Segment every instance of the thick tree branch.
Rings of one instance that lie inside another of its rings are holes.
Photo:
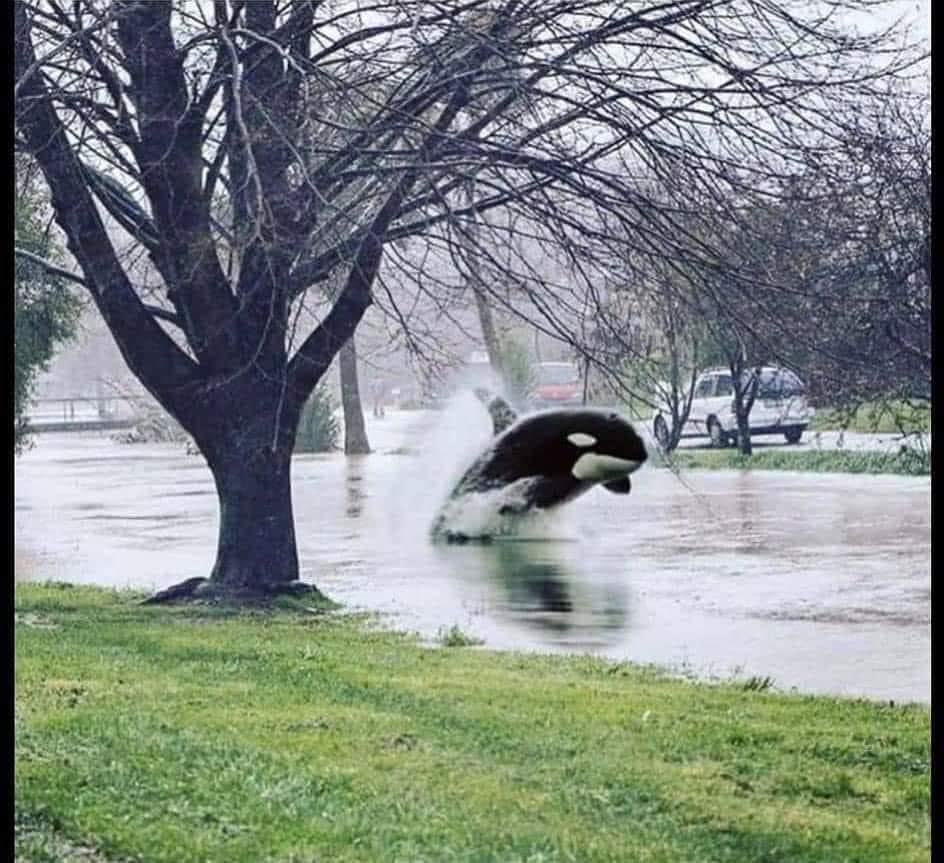
[[[65,133],[54,111],[45,85],[40,76],[21,77],[35,61],[25,4],[17,3],[15,7],[15,68],[17,79],[23,81],[16,104],[18,126],[42,170],[50,189],[56,219],[66,235],[69,247],[78,262],[94,301],[112,332],[125,361],[148,390],[170,411],[184,420],[192,414],[188,391],[199,380],[199,368],[159,326],[138,297],[120,264],[99,217],[84,180],[81,166],[68,145]]]
[[[213,371],[226,369],[241,358],[234,327],[236,304],[216,255],[207,204],[202,194],[202,154],[201,117],[190,111],[181,58],[176,50],[170,27],[171,3],[124,0],[117,4],[118,38],[132,84],[140,141],[134,152],[157,227],[166,246],[156,260],[169,289],[169,297],[185,326],[186,335],[202,365]]]
[[[420,176],[425,165],[446,142],[445,133],[465,103],[465,93],[460,89],[453,94],[420,149],[416,164],[405,173],[372,222],[365,236],[361,241],[345,286],[328,315],[303,343],[288,365],[289,390],[300,405],[305,400],[336,354],[350,337],[371,302],[371,289],[382,259],[383,247],[389,226],[399,213],[400,207]]]
[[[63,268],[58,266],[36,254],[16,246],[14,250],[16,256],[26,259],[42,267],[51,275],[64,279],[88,289],[89,285],[85,279]],[[144,308],[155,317],[181,328],[180,319],[173,313],[163,308],[150,304],[144,304]]]
[[[69,271],[50,262],[41,256],[20,247],[15,247],[14,251],[16,256],[21,257],[34,263],[44,268],[49,274],[69,281],[87,288],[88,284],[85,279]]]

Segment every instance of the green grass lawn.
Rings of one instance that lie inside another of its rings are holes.
[[[809,427],[811,431],[837,430],[842,429],[855,432],[870,433],[930,432],[931,415],[930,404],[912,404],[902,401],[890,401],[886,403],[863,403],[854,411],[826,408],[818,409]]]
[[[780,694],[749,684],[708,685],[667,678],[650,669],[580,657],[561,658],[490,652],[469,646],[430,648],[357,618],[290,611],[233,613],[217,609],[141,607],[136,595],[57,585],[16,585],[16,804],[18,860],[248,861],[695,861],[927,861],[929,857],[929,715],[927,707]]]
[[[735,448],[721,450],[707,449],[678,449],[671,454],[670,463],[674,469],[739,469],[888,474],[896,474],[917,476],[930,474],[930,451],[913,449],[895,452],[832,450],[755,449],[751,456],[742,456]]]

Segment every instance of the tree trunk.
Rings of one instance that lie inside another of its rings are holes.
[[[371,453],[367,436],[359,389],[356,347],[353,335],[339,351],[338,358],[341,388],[341,396],[344,419],[344,450],[347,455]]]
[[[482,282],[477,254],[478,225],[477,216],[473,215],[465,239],[465,256],[469,274],[468,283],[474,296],[484,343],[490,364],[497,374],[503,385],[507,383],[505,379],[503,357],[500,340],[495,327],[491,309]],[[466,187],[467,200],[471,204],[474,199],[474,184],[471,180]]]
[[[475,299],[484,342],[490,364],[504,382],[504,374],[503,359],[500,342],[494,324],[493,317],[484,292],[478,281],[478,274],[473,276],[471,285]]]
[[[301,582],[292,503],[291,476],[292,457],[302,406],[302,394],[288,395],[276,378],[246,374],[222,387],[210,385],[196,395],[195,421],[189,430],[212,471],[220,507],[217,556],[209,578],[192,577],[153,595],[144,602],[160,603],[190,600],[263,603],[284,594],[319,602],[325,598],[315,586]]]
[[[680,442],[683,429],[687,417],[684,418],[674,409],[671,416],[671,426],[668,430],[669,434],[668,439],[668,444],[666,448],[666,452],[674,452],[678,447]]]
[[[298,596],[321,595],[313,585],[301,583],[292,504],[291,464],[301,407],[301,396],[290,397],[272,377],[246,374],[222,387],[210,385],[195,396],[195,422],[189,430],[212,471],[220,507],[217,557],[209,578],[192,577],[149,598],[148,602],[157,603],[191,599],[233,601],[266,601],[276,595],[287,593]]]
[[[299,567],[295,534],[290,482],[291,448],[273,452],[269,443],[249,436],[247,440],[231,443],[224,457],[211,465],[220,504],[220,520],[217,555],[210,582],[228,591],[270,592],[299,579]]]
[[[742,455],[748,456],[752,455],[752,447],[749,420],[749,412],[738,412],[737,417],[737,443],[739,451]]]

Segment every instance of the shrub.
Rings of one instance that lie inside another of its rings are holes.
[[[513,338],[505,338],[502,347],[502,362],[504,377],[504,384],[507,396],[513,404],[519,407],[525,404],[536,383],[536,374],[529,350],[526,345]]]
[[[337,449],[340,436],[340,425],[335,414],[336,404],[329,390],[324,385],[317,385],[303,408],[296,439],[295,453],[306,453],[329,452]]]
[[[30,444],[28,416],[36,380],[42,372],[47,370],[56,350],[73,336],[79,320],[81,303],[58,276],[51,275],[39,263],[17,256],[14,268],[14,336],[15,358],[14,393],[14,453],[19,454]],[[63,253],[46,235],[40,212],[40,202],[36,195],[26,192],[15,196],[15,244],[39,257],[59,261]]]

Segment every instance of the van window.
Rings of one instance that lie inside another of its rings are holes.
[[[803,382],[792,372],[788,370],[782,370],[781,376],[783,395],[787,397],[805,395],[806,388]]]
[[[715,379],[713,376],[704,379],[698,383],[694,394],[694,398],[707,398],[711,396],[713,392],[715,383]]]
[[[764,399],[772,399],[787,398],[805,395],[806,389],[804,384],[792,371],[784,369],[764,370],[760,376],[757,397]]]
[[[717,396],[729,396],[733,395],[733,384],[731,376],[728,374],[718,376],[717,381],[717,386],[714,395]]]

